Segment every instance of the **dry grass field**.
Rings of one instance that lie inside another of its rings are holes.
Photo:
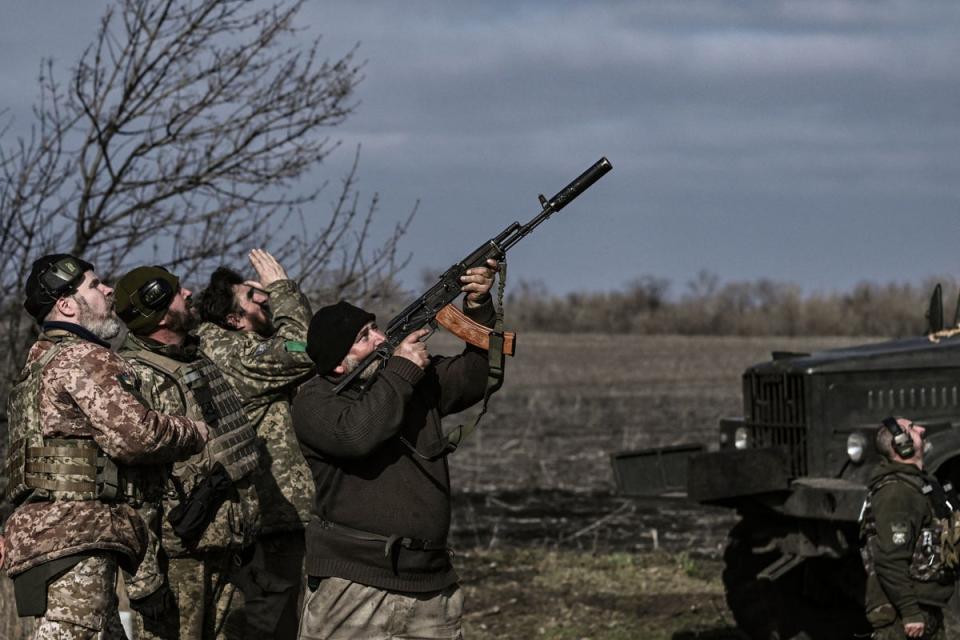
[[[451,459],[454,489],[469,491],[552,489],[579,491],[611,491],[614,483],[608,456],[616,451],[669,445],[689,441],[714,444],[719,417],[741,414],[741,375],[746,366],[769,359],[771,350],[808,351],[850,345],[850,338],[770,338],[609,335],[525,334],[518,337],[517,356],[508,361],[504,387],[492,400],[479,430]],[[449,336],[439,334],[428,343],[434,353],[456,353],[457,347]],[[471,413],[449,419],[449,426]]]

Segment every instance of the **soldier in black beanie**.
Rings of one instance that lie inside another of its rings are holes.
[[[446,442],[440,424],[442,416],[464,410],[483,398],[489,366],[486,352],[468,345],[458,357],[431,356],[421,339],[430,331],[425,328],[408,336],[385,363],[374,363],[338,395],[332,392],[337,383],[385,340],[372,314],[343,300],[316,312],[308,330],[307,352],[316,365],[317,376],[303,385],[293,403],[293,425],[316,484],[316,498],[307,532],[306,570],[308,585],[301,621],[301,638],[338,638],[402,636],[460,639],[463,600],[446,541],[450,524],[450,489]],[[492,327],[495,315],[489,292],[497,265],[492,261],[488,266],[470,269],[463,278],[464,313],[480,324]]]

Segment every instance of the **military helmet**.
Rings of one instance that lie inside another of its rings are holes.
[[[40,324],[53,307],[58,299],[76,293],[83,281],[85,272],[94,270],[92,264],[69,254],[50,254],[35,260],[25,285],[25,294],[24,309]]]
[[[150,333],[159,324],[180,288],[179,279],[164,268],[157,266],[142,266],[134,269],[120,278],[117,282],[114,292],[115,307],[118,315],[130,331],[136,334]]]

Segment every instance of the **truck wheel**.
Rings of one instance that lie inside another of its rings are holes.
[[[757,574],[781,556],[777,550],[758,554],[752,550],[764,546],[786,531],[786,527],[775,522],[760,521],[756,518],[743,518],[730,532],[724,556],[725,566],[723,574],[727,602],[739,629],[755,640],[819,640],[848,639],[859,633],[869,634],[862,608],[855,595],[856,586],[849,583],[849,576],[863,573],[858,557],[852,556],[842,560],[819,558],[808,560],[774,581],[758,579]]]

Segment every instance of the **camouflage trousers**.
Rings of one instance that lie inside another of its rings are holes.
[[[462,623],[463,595],[458,586],[453,585],[442,591],[422,593],[392,592],[334,577],[319,579],[319,584],[313,579],[305,595],[299,634],[301,640],[463,640]]]
[[[925,633],[921,638],[924,640],[946,640],[947,636],[944,624],[944,618],[942,610],[934,608],[923,607],[926,628]],[[908,638],[905,633],[903,623],[898,616],[894,623],[874,630],[871,637],[875,640],[903,640]]]
[[[227,639],[232,640],[294,640],[297,632],[298,596],[302,582],[302,567],[304,552],[303,531],[271,535],[260,540],[241,557],[234,553],[205,554],[202,559],[188,558],[169,559],[167,578],[172,594],[170,609],[153,618],[137,614],[138,638],[157,640]]]
[[[121,640],[126,637],[120,621],[116,591],[117,579],[117,561],[115,555],[107,554],[89,556],[70,569],[61,577],[49,584],[47,591],[48,603],[46,613],[40,618],[34,638],[38,640]]]
[[[141,639],[172,640],[209,640],[235,637],[227,633],[226,620],[232,609],[242,606],[242,595],[237,587],[228,580],[229,573],[237,565],[235,553],[218,553],[206,554],[201,558],[171,558],[167,570],[167,579],[173,596],[171,606],[175,608],[156,618],[149,618],[136,614],[137,637]]]

